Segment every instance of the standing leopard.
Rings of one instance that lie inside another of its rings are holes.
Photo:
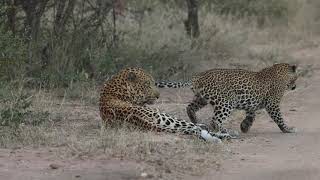
[[[211,125],[213,129],[225,133],[229,131],[222,126],[222,123],[229,117],[232,110],[237,109],[246,111],[246,118],[241,123],[240,128],[243,133],[247,133],[255,120],[255,112],[260,109],[265,109],[273,120],[284,133],[291,133],[296,132],[296,128],[288,126],[284,121],[280,111],[280,103],[285,91],[288,90],[293,90],[297,87],[295,83],[298,76],[296,72],[297,66],[284,63],[280,63],[263,69],[259,72],[255,72],[239,69],[214,69],[206,71],[194,76],[190,82],[183,83],[167,82],[162,82],[156,83],[156,86],[160,88],[176,88],[190,86],[195,95],[193,100],[187,107],[187,113],[192,123],[197,123],[196,112],[208,104],[211,104],[213,108],[214,114]]]
[[[102,88],[99,101],[100,115],[106,126],[111,126],[120,124],[124,122],[131,124],[143,129],[161,131],[194,135],[202,139],[213,142],[221,142],[220,138],[229,138],[229,136],[222,133],[213,133],[209,132],[203,127],[194,123],[172,117],[165,113],[161,112],[157,109],[152,108],[145,106],[148,104],[153,104],[159,97],[159,93],[154,83],[153,77],[140,68],[126,68],[115,75],[110,79],[106,81]]]

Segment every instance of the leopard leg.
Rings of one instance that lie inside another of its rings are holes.
[[[99,105],[100,115],[101,119],[103,120],[101,125],[105,128],[117,128],[121,126],[122,124],[121,122],[117,121],[115,117],[116,117],[116,113],[113,108],[109,108],[109,106],[102,104]]]
[[[252,125],[254,120],[255,120],[255,111],[246,111],[246,115],[245,119],[241,122],[240,127],[240,128],[243,133],[247,133]]]
[[[212,119],[212,128],[216,131],[224,133],[227,133],[227,131],[222,125],[230,115],[231,114],[232,106],[227,102],[219,101],[215,101],[211,100],[210,103],[213,106],[214,110],[214,115]]]
[[[204,140],[216,143],[220,143],[222,141],[218,138],[222,137],[211,133],[207,130],[191,122],[188,122],[182,119],[178,119],[174,117],[170,116],[165,113],[159,113],[154,116],[157,120],[156,128],[164,131],[173,133],[177,132],[181,132],[185,134],[195,135]]]
[[[186,109],[187,111],[188,116],[191,121],[191,122],[196,123],[197,123],[197,121],[196,112],[208,104],[207,99],[204,97],[202,97],[198,94],[197,93],[194,97],[193,101],[188,105]]]
[[[294,133],[298,130],[294,127],[290,127],[284,122],[280,109],[279,103],[274,103],[269,102],[266,106],[266,109],[269,115],[274,121],[278,126],[283,133]]]
[[[195,124],[182,119],[178,119],[169,115],[165,113],[161,113],[159,110],[147,107],[135,106],[123,106],[119,107],[112,107],[114,114],[114,118],[119,121],[125,121],[131,124],[135,125],[144,129],[151,130],[161,131],[173,133],[180,133],[184,134],[193,135],[200,138],[210,142],[219,143],[222,141],[219,138],[212,135],[207,130],[203,129]]]

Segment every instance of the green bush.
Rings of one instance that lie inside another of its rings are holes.
[[[2,84],[0,88],[0,125],[3,126],[8,126],[16,128],[20,126],[18,125],[24,124],[37,125],[45,121],[48,116],[48,112],[45,111],[41,112],[35,112],[31,110],[32,104],[32,95],[22,88],[23,86],[12,83]]]
[[[218,61],[227,65],[227,60],[241,56],[241,45],[248,41],[250,30],[255,31],[256,23],[249,24],[248,21],[257,19],[260,27],[269,22],[274,23],[279,21],[286,24],[292,10],[292,6],[296,0],[215,0],[199,1],[199,21],[201,34],[199,38],[191,40],[187,37],[183,22],[187,16],[186,0],[162,0],[158,1],[148,0],[139,1],[134,0],[126,2],[126,9],[123,16],[119,15],[116,18],[116,28],[114,29],[112,13],[108,13],[101,19],[95,17],[89,18],[91,13],[84,13],[79,9],[86,9],[78,2],[72,15],[74,22],[66,21],[65,30],[62,34],[55,34],[52,21],[46,18],[51,17],[51,8],[47,7],[42,19],[37,42],[30,42],[23,34],[23,21],[27,18],[22,15],[22,19],[17,22],[17,31],[15,35],[6,29],[2,23],[0,27],[0,64],[1,76],[7,79],[15,79],[19,75],[23,74],[32,80],[28,82],[31,87],[60,88],[58,87],[68,88],[72,83],[73,87],[69,87],[70,92],[77,91],[75,84],[82,84],[83,79],[90,84],[96,80],[100,82],[124,67],[131,66],[140,66],[153,74],[156,79],[166,79],[171,77],[175,78],[187,72],[190,74],[192,70],[199,61],[210,61],[214,65]],[[75,97],[81,97],[81,93],[76,93]],[[0,23],[7,17],[1,16]],[[243,18],[239,23],[237,18]],[[252,25],[252,29],[246,25]],[[208,9],[202,7],[209,7]]]
[[[6,31],[3,25],[0,24],[0,79],[4,80],[8,80],[18,78],[21,74],[25,73],[24,70],[26,64],[27,54],[27,47],[25,43],[22,38],[16,36],[9,31]]]

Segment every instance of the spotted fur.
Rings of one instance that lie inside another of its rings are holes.
[[[156,99],[158,99],[160,94],[154,84],[154,80],[152,76],[139,68],[128,68],[121,71],[110,79],[106,81],[101,91],[99,105],[100,111],[100,115],[105,124],[111,126],[120,124],[124,122],[127,122],[140,128],[148,130],[163,131],[173,133],[180,133],[193,135],[208,141],[217,142],[222,141],[218,138],[230,138],[229,135],[221,133],[210,133],[204,128],[194,123],[173,117],[156,109],[148,107],[145,105],[154,103]]]
[[[187,107],[187,113],[190,119],[193,123],[197,123],[196,112],[208,104],[211,104],[213,108],[214,114],[211,125],[213,129],[222,132],[229,132],[222,125],[225,120],[229,117],[232,110],[237,109],[246,111],[246,116],[240,126],[241,131],[245,133],[248,132],[255,119],[255,112],[260,109],[266,109],[269,115],[284,133],[291,133],[296,131],[296,128],[288,126],[284,121],[280,111],[280,102],[286,90],[292,90],[296,88],[295,82],[297,78],[296,67],[295,65],[290,65],[285,63],[281,63],[265,68],[258,72],[254,72],[240,69],[214,69],[203,72],[193,77],[191,83],[191,88],[195,95],[193,100]],[[163,88],[168,86],[162,85]]]
[[[160,88],[181,88],[188,87],[192,86],[192,82],[191,81],[181,82],[177,82],[163,81],[159,81],[161,82],[156,82],[155,85]]]

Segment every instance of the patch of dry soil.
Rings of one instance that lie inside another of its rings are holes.
[[[141,179],[141,172],[143,172],[143,165],[135,162],[111,159],[95,158],[82,160],[78,158],[62,160],[58,158],[48,149],[36,150],[16,150],[0,149],[0,180],[5,180],[74,180],[78,179],[81,180],[85,179],[96,180],[139,179]]]

